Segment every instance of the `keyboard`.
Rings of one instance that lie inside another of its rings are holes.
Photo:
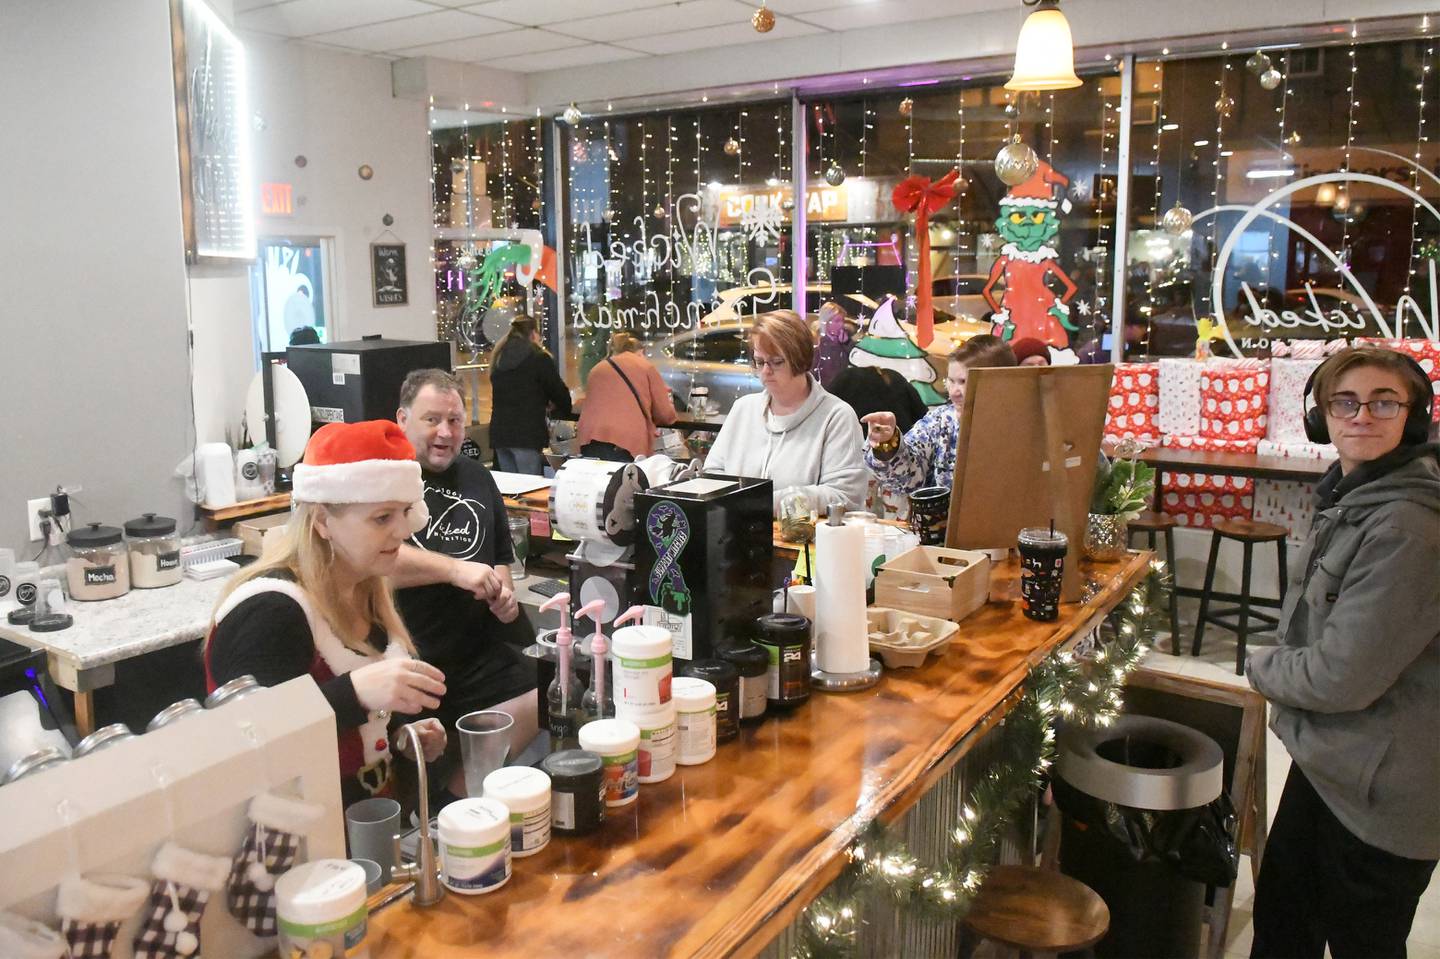
[[[550,598],[567,591],[568,585],[565,581],[557,579],[546,579],[528,585],[528,589],[535,594]]]

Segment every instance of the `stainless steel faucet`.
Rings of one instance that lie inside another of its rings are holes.
[[[413,902],[417,907],[428,907],[439,903],[444,897],[445,891],[439,880],[439,867],[431,836],[426,765],[416,724],[412,723],[402,727],[402,734],[409,734],[418,769],[419,815],[419,838],[415,864],[403,864],[399,834],[392,837],[395,865],[392,870],[392,880],[411,881],[415,884]]]

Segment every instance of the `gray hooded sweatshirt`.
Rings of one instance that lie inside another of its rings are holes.
[[[1428,446],[1395,451],[1400,464],[1356,487],[1344,481],[1317,516],[1281,612],[1280,646],[1254,650],[1248,661],[1249,682],[1272,703],[1271,727],[1336,817],[1360,840],[1396,855],[1418,859],[1440,859],[1440,448]]]

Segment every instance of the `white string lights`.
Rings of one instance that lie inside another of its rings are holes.
[[[1212,162],[1215,172],[1211,194],[1213,206],[1219,204],[1225,176],[1222,161],[1234,151],[1226,151],[1224,145],[1224,121],[1233,108],[1234,101],[1229,96],[1229,78],[1234,66],[1230,59],[1225,59],[1220,78],[1214,81],[1217,89],[1216,112],[1215,158]],[[1211,217],[1211,228],[1210,245],[1211,249],[1210,268],[1213,275],[1218,255],[1218,227],[1220,217]],[[1211,311],[1219,313],[1222,305],[1211,302]]]
[[[1288,102],[1291,95],[1289,53],[1285,52],[1281,59],[1280,67],[1282,74],[1281,86],[1281,102],[1275,109],[1279,115],[1277,147],[1278,157],[1278,167],[1285,168],[1296,160],[1287,134]],[[1262,290],[1268,293],[1271,287],[1271,278],[1276,268],[1280,252],[1274,249],[1277,224],[1272,220],[1268,222],[1267,235],[1267,267],[1262,279]],[[1281,289],[1285,287],[1285,272],[1281,273]],[[1288,272],[1288,261],[1284,271]],[[1288,251],[1288,237],[1285,244]]]
[[[1432,68],[1435,49],[1432,37],[1427,37],[1425,53],[1420,79],[1416,86],[1418,93],[1418,117],[1416,146],[1414,156],[1417,165],[1412,170],[1412,188],[1417,194],[1420,190],[1420,167],[1424,146],[1428,141],[1426,127],[1427,85],[1433,72]],[[1420,220],[1420,205],[1417,200],[1412,207],[1411,241],[1407,277],[1404,291],[1406,296],[1413,296],[1413,287],[1417,273],[1417,262],[1419,243],[1418,225]],[[1401,314],[1401,324],[1400,337],[1404,337],[1408,316],[1407,312]]]
[[[1104,81],[1096,85],[1103,95],[1100,132],[1099,187],[1094,198],[1096,217],[1096,247],[1100,256],[1100,263],[1105,264],[1108,251],[1108,240],[1105,235],[1104,207],[1106,199],[1110,194],[1106,172],[1108,161],[1110,138],[1115,135],[1118,127],[1118,117],[1112,125],[1111,120],[1115,107],[1108,95],[1104,93]]]
[[[1358,69],[1356,40],[1358,31],[1352,20],[1351,43],[1348,51],[1349,61],[1349,75],[1347,87],[1348,107],[1345,145],[1342,171],[1348,175],[1351,171],[1351,161],[1355,130],[1355,109],[1358,103],[1356,96],[1357,73]],[[1341,255],[1348,265],[1350,261],[1349,240],[1350,223],[1354,215],[1354,206],[1347,192],[1343,194],[1346,198],[1346,202],[1341,219],[1342,226]]]
[[[965,92],[962,88],[957,94],[958,140],[956,158],[956,169],[961,172],[957,184],[966,182],[964,166],[965,162],[966,125],[965,108]],[[956,196],[956,214],[954,271],[958,278],[960,271],[960,263],[963,250],[963,205],[964,192],[962,191]]]
[[[1152,168],[1154,172],[1154,185],[1151,216],[1152,228],[1160,228],[1162,192],[1161,162],[1163,133],[1169,121],[1164,109],[1165,90],[1168,85],[1164,63],[1156,63],[1156,71],[1160,78],[1157,95],[1156,110],[1158,121],[1155,125],[1152,162]],[[1183,140],[1185,130],[1177,130],[1177,135]],[[1177,167],[1177,182],[1179,172]]]
[[[501,157],[502,199],[500,215],[498,219],[502,227],[515,227],[514,216],[511,169],[510,163],[511,141],[511,125],[507,123],[501,123]]]

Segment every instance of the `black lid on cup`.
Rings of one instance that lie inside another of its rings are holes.
[[[142,517],[128,521],[124,525],[124,531],[127,536],[138,538],[168,536],[174,534],[177,524],[175,519],[151,513],[145,513]]]
[[[540,764],[540,768],[550,776],[554,784],[573,785],[600,774],[603,768],[603,760],[599,754],[589,751],[577,749],[557,751],[545,757]]]
[[[717,689],[738,682],[739,672],[735,665],[720,659],[706,659],[693,661],[683,667],[680,671],[683,676],[703,679],[715,685]]]
[[[765,650],[751,643],[740,645],[725,646],[717,650],[718,656],[735,667],[741,676],[750,677],[763,675],[768,671],[769,657]]]
[[[99,523],[90,523],[86,527],[71,531],[67,537],[67,542],[72,546],[84,548],[90,548],[116,544],[122,541],[123,535],[122,529],[115,527],[105,526]]]

